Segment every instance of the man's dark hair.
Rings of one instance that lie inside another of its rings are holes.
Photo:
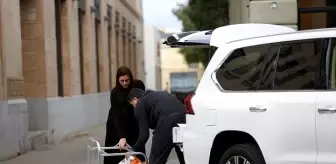
[[[133,99],[134,97],[139,99],[142,95],[143,97],[144,92],[145,93],[142,89],[138,88],[132,88],[127,97],[128,102],[129,101]]]
[[[134,79],[133,84],[133,88],[139,88],[143,90],[144,91],[145,91],[145,87],[144,83],[140,80],[138,79]]]

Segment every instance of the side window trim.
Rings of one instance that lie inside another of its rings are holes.
[[[323,84],[322,88],[316,88],[319,90],[323,89],[325,90],[329,89],[329,75],[328,64],[329,66],[328,59],[329,57],[331,52],[331,48],[332,38],[326,38],[324,39],[323,48],[322,46],[323,53],[319,62],[320,65],[318,73],[318,77],[325,77],[322,79]],[[324,67],[321,67],[322,64],[324,64]],[[322,76],[321,75],[324,71],[324,75]]]
[[[333,82],[331,81],[333,77],[332,75],[333,71],[332,72],[333,66],[333,61],[335,52],[334,51],[336,48],[336,38],[330,38],[329,42],[328,49],[326,57],[326,66],[327,72],[326,70],[327,74],[326,76],[327,80],[326,78],[327,87],[326,91],[334,91],[336,90],[336,86],[334,89],[332,85]],[[334,46],[333,44],[334,41]],[[332,47],[333,46],[335,47]]]
[[[226,60],[236,49],[232,49],[224,59],[218,64],[216,68],[211,74],[211,78],[214,83],[218,89],[222,92],[228,92],[223,88],[221,87],[217,79],[216,73],[217,73],[220,68],[224,63]],[[213,55],[216,55],[214,54],[217,53],[220,48],[218,48],[217,47],[216,52],[214,52]]]
[[[331,71],[331,67],[332,69],[331,64],[333,63],[331,63],[333,55],[331,54],[332,52],[332,46],[331,48],[332,44],[333,38],[330,38],[328,44],[328,46],[326,56],[326,69],[327,75],[326,73],[327,85],[328,89],[331,89],[331,85],[329,81],[329,79],[331,79],[330,75]]]

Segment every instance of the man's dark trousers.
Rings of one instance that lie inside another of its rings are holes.
[[[159,119],[152,139],[152,145],[149,160],[149,164],[166,164],[167,161],[171,151],[174,146],[177,154],[180,164],[185,164],[184,159],[183,153],[181,151],[172,141],[172,128],[178,124],[176,123],[185,123],[185,115],[183,114],[172,114],[172,115],[164,117]]]

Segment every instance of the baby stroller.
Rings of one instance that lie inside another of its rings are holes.
[[[87,164],[103,164],[104,157],[107,156],[125,156],[125,158],[118,164],[148,164],[148,160],[147,156],[143,153],[139,152],[136,152],[132,151],[130,146],[128,145],[127,144],[125,150],[128,152],[122,153],[106,153],[105,150],[119,149],[119,147],[118,145],[111,147],[101,147],[99,143],[99,142],[92,138],[90,138],[89,141],[87,148]],[[136,157],[135,155],[141,155],[144,157],[145,161],[143,162]]]

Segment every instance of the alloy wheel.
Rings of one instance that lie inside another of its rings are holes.
[[[229,158],[226,163],[227,164],[251,164],[247,159],[241,156],[234,156],[230,158]]]

